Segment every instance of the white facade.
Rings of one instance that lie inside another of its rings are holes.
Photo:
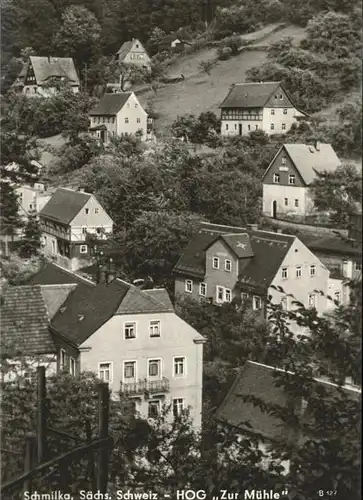
[[[51,97],[57,94],[58,89],[54,87],[50,87],[34,84],[36,85],[32,85],[26,84],[22,89],[22,93],[28,97],[45,97],[43,98]],[[75,93],[79,92],[79,85],[70,85],[69,88]]]
[[[304,216],[308,213],[312,213],[314,210],[314,203],[309,193],[309,189],[306,187],[293,185],[273,184],[263,184],[263,214],[270,217],[274,217],[274,203],[276,203],[276,214],[280,214]]]
[[[128,64],[133,64],[138,66],[150,68],[151,62],[150,58],[147,53],[145,49],[139,40],[133,39],[131,47],[125,56],[121,61],[122,62]]]
[[[90,116],[91,123],[89,127],[93,128],[103,124],[106,128],[106,133],[102,135],[103,131],[99,130],[95,131],[97,136],[101,139],[103,136],[103,142],[107,144],[110,137],[115,135],[119,136],[126,135],[140,135],[141,140],[145,141],[152,137],[147,133],[148,115],[133,92],[128,99],[120,111],[115,116],[108,116],[94,115]]]
[[[269,135],[279,134],[283,134],[289,131],[293,123],[297,123],[297,117],[304,115],[294,107],[279,108],[275,107],[266,107],[264,108],[260,108],[260,113],[262,113],[262,119],[258,120],[237,120],[239,119],[230,120],[222,119],[221,124],[221,132],[222,136],[230,136],[247,135],[251,132],[257,130],[262,130]]]
[[[28,218],[29,213],[38,213],[45,205],[49,200],[52,193],[46,190],[43,184],[39,183],[36,183],[32,186],[21,186],[15,189],[15,192],[18,197],[19,211],[19,215],[24,219]]]

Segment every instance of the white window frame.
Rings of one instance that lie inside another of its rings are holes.
[[[162,358],[148,358],[147,361],[147,378],[151,380],[158,380],[162,379]],[[150,364],[154,362],[157,362],[158,364],[158,374],[156,375],[150,375]]]
[[[137,360],[124,360],[122,366],[122,379],[123,383],[128,383],[129,380],[137,381]],[[130,364],[132,363],[134,367],[134,376],[132,377],[126,377],[125,374],[125,370],[126,364]]]
[[[224,301],[228,303],[232,302],[232,293],[231,289],[225,288],[224,289]],[[229,295],[229,299],[227,299],[227,294]]]
[[[60,351],[60,356],[59,365],[60,371],[62,371],[66,369],[67,365],[67,354],[65,350],[61,348]]]
[[[287,161],[286,156],[282,156],[281,160],[281,164],[284,165],[285,165]]]
[[[299,207],[299,199],[296,199],[295,198],[294,203],[295,208]]]
[[[149,320],[149,336],[152,338],[157,338],[161,336],[161,321],[156,319],[152,319],[154,320]],[[158,328],[158,334],[152,333],[155,326],[156,327]]]
[[[282,123],[281,125],[281,129],[284,130],[286,130],[286,123]]]
[[[136,121],[138,122],[136,123],[141,123],[141,119],[139,118],[138,117]]]
[[[270,130],[274,130],[274,123],[270,123]]]
[[[213,269],[219,269],[220,267],[220,261],[219,257],[215,257],[215,255],[212,260],[212,265]],[[216,266],[215,264],[216,262]]]
[[[288,198],[285,198],[284,201],[285,206],[288,206]]]
[[[186,378],[187,368],[187,363],[186,356],[174,356],[173,359],[173,377],[176,378]],[[183,372],[182,374],[176,373],[176,360],[180,360],[178,359],[183,359],[183,365],[182,363],[183,368]]]
[[[282,267],[281,270],[281,278],[284,279],[288,279],[288,267]],[[285,275],[286,273],[286,277]]]
[[[310,277],[312,277],[316,276],[316,265],[310,265],[309,271]]]
[[[89,208],[85,208],[85,214],[88,215],[89,213]]]
[[[254,294],[252,303],[253,309],[253,310],[257,311],[262,309],[262,301],[261,297],[257,296],[256,297]],[[256,306],[256,301],[258,301],[259,306]]]
[[[246,303],[249,299],[249,294],[245,292],[241,292],[241,299],[242,303]]]
[[[149,407],[157,404],[158,410],[158,415],[156,416],[159,416],[161,412],[161,400],[157,399],[152,399],[148,401],[148,409],[147,418],[158,418],[150,415],[149,414]]]
[[[296,278],[301,278],[302,276],[302,266],[296,266]]]
[[[182,412],[185,408],[185,398],[173,398],[172,405],[173,417],[176,418],[180,416]],[[176,408],[176,413],[175,411]],[[181,402],[181,406],[180,404]]]
[[[83,254],[87,253],[88,249],[87,245],[80,245],[80,253]]]
[[[313,308],[316,307],[316,294],[314,293],[309,293],[308,298],[308,306],[309,308]],[[313,297],[313,304],[311,304],[311,300]]]
[[[358,272],[362,270],[362,263],[359,261],[355,261],[354,270]]]
[[[113,380],[113,363],[109,361],[98,362],[98,378],[104,381],[105,382],[110,382],[110,384]],[[108,370],[106,369],[101,369],[101,365],[108,365],[109,378],[108,380],[102,377],[101,374],[103,372]]]
[[[337,301],[339,305],[341,302],[341,292],[339,291],[335,291],[334,294],[334,300],[336,303]]]
[[[69,373],[73,376],[77,375],[76,374],[76,359],[70,356],[69,361]]]
[[[199,284],[199,295],[203,297],[206,297],[207,295],[207,283],[203,282]],[[204,293],[202,293],[202,287],[204,287]]]
[[[229,259],[225,259],[225,265],[224,267],[226,272],[227,272],[231,273],[232,271],[232,261]]]
[[[271,115],[275,115],[275,109],[272,108],[271,111]]]
[[[87,227],[84,226],[81,228],[82,234],[83,235],[87,233]]]
[[[225,130],[228,131],[228,124],[225,125]]]
[[[273,176],[273,182],[276,183],[280,183],[280,174],[276,173],[274,173]]]
[[[288,180],[288,184],[291,185],[295,185],[296,183],[296,178],[295,174],[290,174]]]
[[[188,279],[186,280],[185,281],[185,292],[189,293],[193,293],[193,280]],[[190,288],[189,290],[189,286],[190,284]]]
[[[127,116],[125,119],[125,124],[128,124],[129,123],[129,119]]]
[[[123,329],[124,339],[127,340],[133,339],[136,338],[137,332],[137,322],[135,321],[125,321],[123,325]],[[134,336],[126,336],[126,328],[127,328],[131,325],[135,326],[134,327]]]
[[[283,110],[283,114],[286,115],[287,115],[288,111],[287,112],[287,108],[284,108]]]
[[[99,208],[98,207],[94,209],[95,214],[98,214],[99,212]]]
[[[283,100],[283,94],[280,94],[280,100]]]
[[[216,288],[216,302],[219,303],[223,303],[224,301],[224,294],[225,288],[222,286],[217,285]],[[219,298],[219,291],[221,291],[222,298]]]

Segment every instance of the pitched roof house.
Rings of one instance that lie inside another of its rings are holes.
[[[240,431],[242,435],[256,435],[261,439],[260,446],[261,450],[268,453],[268,443],[286,442],[295,443],[301,442],[307,437],[295,428],[289,426],[275,414],[265,411],[259,406],[251,401],[247,401],[244,397],[251,396],[260,400],[267,405],[275,405],[283,409],[289,410],[293,409],[302,417],[304,422],[311,421],[313,417],[303,398],[292,399],[282,385],[278,384],[278,375],[293,374],[284,370],[249,360],[240,370],[232,386],[221,405],[216,412],[216,416],[219,421]],[[328,394],[333,394],[339,398],[338,386],[326,380],[320,379],[314,379],[317,385],[326,389]],[[353,401],[360,401],[361,390],[358,386],[344,385],[343,392]],[[285,469],[289,469],[289,462],[284,462]]]
[[[263,213],[268,216],[276,217],[280,215],[284,215],[305,216],[314,212],[314,204],[312,199],[309,194],[309,187],[313,181],[317,178],[317,174],[325,171],[332,172],[342,165],[331,145],[317,142],[315,145],[303,144],[283,144],[275,155],[265,173],[262,180],[263,184]]]
[[[268,135],[279,134],[284,134],[291,128],[292,124],[297,122],[298,117],[306,116],[305,113],[297,109],[281,82],[264,82],[254,83],[235,83],[220,106],[222,123],[221,128],[222,135],[226,136],[247,135],[251,132],[257,130],[264,130]]]
[[[106,239],[113,231],[113,221],[100,204],[93,194],[59,187],[39,213],[39,217],[43,236],[43,248],[45,255],[55,257],[61,264],[74,270],[82,266],[85,260],[89,259],[91,255],[91,249],[86,241],[87,234],[91,234],[98,240]]]
[[[133,92],[123,92],[121,93],[114,93],[104,94],[100,101],[90,112],[90,126],[89,130],[91,134],[99,138],[103,143],[107,144],[112,136],[134,135],[138,136],[143,140],[151,139],[151,120],[138,99]]]
[[[328,291],[329,272],[325,265],[295,236],[259,230],[255,228],[245,228],[222,226],[206,223],[202,223],[198,233],[188,245],[174,268],[175,278],[175,293],[185,295],[198,300],[210,299],[215,304],[231,302],[233,298],[251,303],[254,310],[264,312],[268,296],[271,296],[274,303],[281,303],[287,309],[292,308],[291,299],[285,294],[291,294],[307,307],[315,307],[320,314],[327,309],[327,298],[317,294],[316,290]],[[285,293],[278,292],[275,287],[282,287]]]
[[[6,291],[5,306],[2,316],[2,328],[6,338],[17,351],[22,346],[31,346],[25,351],[29,357],[44,353],[52,357],[53,370],[66,370],[74,374],[80,371],[92,371],[109,384],[116,398],[119,392],[132,399],[137,410],[144,416],[156,417],[164,404],[171,404],[174,416],[190,407],[191,415],[196,425],[201,426],[202,391],[203,337],[189,325],[176,315],[166,289],[142,290],[119,279],[110,282],[93,285],[76,277],[76,283],[11,287]],[[59,279],[70,281],[63,273]]]
[[[133,64],[139,66],[144,67],[149,69],[151,65],[151,60],[146,50],[142,44],[138,39],[132,39],[132,40],[124,42],[118,51],[116,55],[117,60],[124,63],[129,64]]]
[[[55,87],[50,86],[51,80],[66,83],[72,88],[73,92],[79,92],[80,83],[78,75],[72,58],[56,57],[30,56],[28,61],[22,69],[16,81],[13,86],[20,89],[25,95],[32,96],[38,95],[47,96],[52,94],[56,91]]]

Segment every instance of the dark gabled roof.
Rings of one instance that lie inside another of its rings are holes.
[[[260,434],[264,437],[273,440],[277,440],[284,435],[284,427],[282,421],[276,417],[264,412],[257,406],[250,402],[244,402],[241,396],[245,396],[250,395],[261,399],[267,404],[274,404],[283,407],[287,407],[288,399],[282,388],[275,386],[273,374],[274,368],[251,361],[247,361],[237,376],[229,392],[221,405],[217,411],[216,417],[234,427],[258,434]],[[248,421],[252,426],[251,428],[246,425]]]
[[[13,353],[13,348],[20,353],[28,355],[47,354],[56,353],[56,348],[52,336],[48,328],[50,321],[45,299],[43,295],[41,286],[37,285],[28,285],[24,286],[11,286],[6,289],[2,299],[2,303],[1,322],[0,320],[3,349]]]
[[[239,276],[239,280],[244,286],[256,291],[263,293],[269,288],[294,240],[295,236],[280,234],[264,231],[249,231],[252,249],[254,253],[254,257],[250,259],[248,264],[241,272]]]
[[[205,276],[205,250],[216,238],[216,234],[208,234],[200,231],[189,243],[174,268],[174,272],[180,274],[184,274],[191,277],[202,278]]]
[[[323,236],[319,236],[306,234],[302,234],[297,237],[312,251],[317,251],[326,252],[330,254],[338,254],[342,256],[348,255],[351,256],[355,256],[361,258],[362,254],[362,250],[360,246],[355,242],[348,240],[343,236],[332,234],[327,235]]]
[[[276,416],[264,411],[258,406],[243,400],[243,396],[252,396],[262,400],[266,404],[276,405],[282,408],[289,408],[292,404],[301,405],[302,400],[293,402],[289,397],[282,385],[277,386],[274,374],[279,373],[284,374],[283,370],[248,360],[238,374],[229,392],[216,413],[217,419],[227,424],[245,431],[260,435],[272,441],[278,441],[283,438],[291,437],[291,431],[283,421]],[[339,396],[339,386],[328,381],[320,379],[314,379],[317,384],[323,385],[329,394]],[[344,392],[351,400],[360,401],[361,389],[348,386],[342,386]],[[308,409],[303,418],[306,422],[312,418]],[[247,426],[247,421],[252,427]],[[295,435],[296,439],[300,436]]]
[[[74,289],[58,312],[54,317],[51,323],[52,328],[75,344],[80,345],[86,340],[106,322],[113,316],[128,291],[130,285],[115,279],[109,284],[101,284],[91,287],[81,284]]]
[[[224,101],[221,103],[220,108],[253,108],[264,107],[273,93],[281,86],[281,82],[261,82],[259,83],[235,83],[232,87]]]
[[[128,293],[127,293],[116,312],[116,314],[127,314],[150,313],[175,312],[174,310],[169,297],[165,289],[147,290],[142,290],[134,286],[130,286]]]
[[[165,289],[149,290],[142,290],[119,279],[115,280],[108,284],[99,284],[93,287],[89,287],[82,284],[78,285],[68,297],[53,319],[51,325],[55,332],[61,334],[75,344],[80,345],[84,342],[105,323],[116,314],[126,314],[174,312],[173,308],[167,293]]]
[[[91,281],[64,268],[52,262],[48,262],[35,274],[31,276],[27,282],[28,285],[52,285],[73,284],[77,284],[81,283],[90,286],[95,286]]]
[[[129,97],[131,96],[132,92],[123,92],[121,93],[112,93],[104,94],[99,102],[89,113],[90,116],[101,115],[116,115],[123,107],[126,103]]]
[[[271,232],[224,226],[202,223],[198,233],[185,250],[174,268],[174,272],[182,275],[199,278],[205,278],[205,263],[206,249],[221,236],[240,259],[248,259],[247,265],[242,268],[239,279],[246,287],[261,294],[267,290],[274,278],[295,238],[295,236],[280,234]],[[244,240],[245,248],[237,246]]]
[[[40,216],[49,218],[56,221],[66,224],[69,224],[76,216],[82,208],[92,196],[91,194],[64,188],[58,188],[56,192],[52,195],[50,199],[40,212]]]

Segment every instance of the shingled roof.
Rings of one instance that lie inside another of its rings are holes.
[[[49,57],[30,56],[30,62],[33,68],[37,84],[40,85],[46,83],[49,78],[54,77],[66,78],[71,84],[79,85],[79,80],[75,66],[72,58],[56,57]],[[19,74],[25,77],[26,71]]]
[[[0,323],[1,327],[2,342],[5,349],[16,349],[16,351],[29,355],[47,354],[56,353],[56,348],[52,336],[48,329],[50,318],[46,304],[47,300],[42,293],[42,287],[38,285],[27,285],[25,286],[11,286],[6,289],[2,299],[2,310]]]
[[[277,405],[282,408],[288,408],[293,403],[282,386],[277,386],[275,373],[287,373],[281,369],[248,360],[238,374],[228,394],[216,413],[217,419],[227,424],[250,433],[258,434],[272,441],[278,441],[289,436],[292,429],[288,429],[285,423],[276,416],[264,411],[258,406],[243,400],[243,396],[252,396],[262,400],[266,404]],[[315,379],[316,384],[322,384],[332,396],[338,395],[338,386],[325,380]],[[344,386],[342,390],[353,400],[359,401],[361,390],[354,387]],[[307,410],[306,418],[312,418]],[[300,404],[296,400],[294,404]],[[247,422],[252,426],[248,426]]]
[[[310,184],[317,178],[317,173],[328,172],[334,172],[341,164],[341,162],[330,144],[320,143],[317,148],[316,146],[304,144],[285,144],[282,146],[300,174],[307,186]]]
[[[117,54],[120,61],[124,60],[127,55],[130,51],[133,45],[134,41],[135,40],[132,40],[124,42],[118,51]]]
[[[141,290],[134,286],[119,279],[117,279],[108,284],[99,284],[91,288],[80,284],[74,289],[53,319],[51,326],[54,331],[63,335],[76,345],[80,345],[84,342],[105,323],[116,314],[130,314],[159,312],[174,312],[173,308],[165,290]]]
[[[205,269],[206,250],[219,238],[225,241],[238,258],[248,260],[247,265],[242,267],[238,280],[251,290],[262,293],[268,289],[282,263],[294,240],[295,236],[270,232],[202,223],[198,233],[185,250],[174,268],[175,273],[202,279],[205,277],[206,267]]]
[[[235,83],[224,100],[219,107],[222,108],[255,108],[264,107],[274,92],[281,86],[281,82],[261,82],[257,83]]]
[[[40,216],[46,217],[65,224],[69,224],[76,216],[82,208],[92,196],[91,194],[64,188],[58,188],[56,192],[52,195],[50,199],[40,212]]]
[[[123,107],[126,103],[132,92],[125,92],[121,93],[105,93],[99,102],[89,113],[90,116],[105,115],[116,115]]]
[[[85,284],[89,286],[96,286],[92,281],[64,268],[59,265],[52,262],[48,262],[35,274],[31,276],[27,282],[28,285],[52,285],[73,284],[77,284],[81,283]]]

